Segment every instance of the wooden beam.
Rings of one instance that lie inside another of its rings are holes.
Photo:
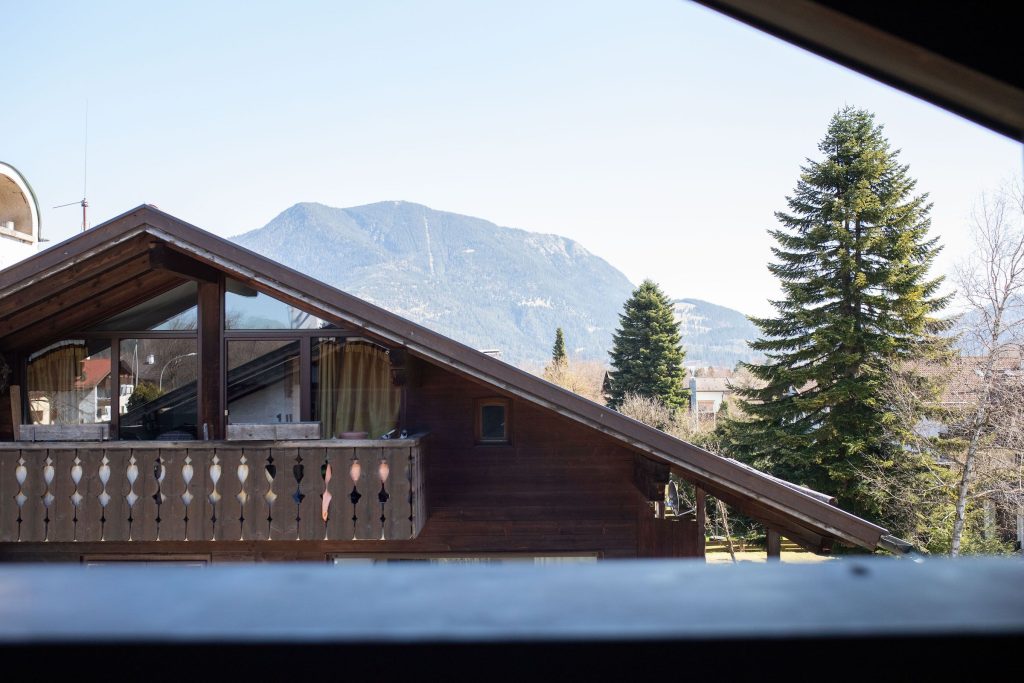
[[[634,483],[648,501],[657,502],[663,501],[665,488],[669,481],[669,468],[667,464],[655,461],[649,458],[636,454],[634,458]]]
[[[217,284],[221,275],[220,271],[206,264],[196,260],[178,251],[172,249],[163,243],[154,243],[149,250],[149,265],[152,270],[165,270],[191,280],[209,284]]]
[[[706,553],[706,537],[705,533],[706,523],[706,494],[703,488],[695,484],[696,514],[696,523],[697,546],[701,557],[704,557]]]
[[[702,4],[861,73],[937,105],[1016,140],[1024,136],[1024,92],[1018,87],[862,21],[841,11],[810,0],[777,0],[770,2],[755,0],[697,0]],[[973,34],[975,40],[984,33],[977,23],[967,21],[964,28],[968,41]]]
[[[107,288],[88,301],[82,303],[69,311],[59,311],[37,322],[30,327],[23,329],[0,340],[0,348],[32,350],[42,344],[57,340],[67,334],[77,332],[99,323],[111,316],[167,291],[182,283],[180,277],[164,272],[151,272],[124,283],[115,283],[113,287]]]
[[[139,237],[85,259],[54,274],[39,280],[36,285],[23,287],[5,296],[0,296],[0,316],[8,317],[18,312],[46,302],[69,289],[75,289],[94,278],[100,278],[117,269],[129,266],[137,259],[146,260],[144,249],[146,244]]]
[[[224,316],[224,301],[223,278],[213,283],[200,281],[198,285],[198,352],[199,370],[198,405],[198,438],[204,438],[204,424],[207,430],[205,436],[211,439],[223,439],[225,418],[224,390],[223,383],[224,378],[222,333]]]
[[[781,537],[778,531],[769,527],[766,531],[767,559],[770,561],[779,561],[781,558]]]
[[[85,302],[93,301],[120,287],[126,283],[134,281],[151,270],[146,255],[141,255],[120,264],[60,292],[51,290],[48,282],[39,288],[48,291],[53,295],[26,307],[22,307],[17,313],[0,320],[0,338],[13,334],[20,330],[37,325],[41,320],[54,315],[61,314]]]

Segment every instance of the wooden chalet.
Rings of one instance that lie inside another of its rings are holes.
[[[835,507],[827,496],[793,485],[683,442],[150,207],[141,206],[0,272],[0,369],[8,368],[0,397],[0,559],[11,561],[180,561],[199,562],[287,560],[379,561],[413,559],[465,561],[507,558],[561,561],[612,558],[704,556],[704,494],[711,494],[766,524],[777,547],[779,534],[822,554],[836,542],[869,550],[896,547],[886,530]],[[696,485],[697,509],[665,519],[663,502],[670,472]]]

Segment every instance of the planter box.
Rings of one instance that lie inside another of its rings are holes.
[[[85,425],[19,425],[18,438],[23,441],[89,441],[110,440],[109,424],[87,424]]]
[[[295,423],[252,424],[243,423],[239,424],[228,424],[227,429],[227,440],[313,440],[321,438],[321,426],[319,422],[299,422]]]

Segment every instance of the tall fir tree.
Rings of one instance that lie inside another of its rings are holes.
[[[930,277],[928,271],[941,247],[928,234],[930,223],[927,195],[914,195],[915,183],[869,112],[847,106],[833,117],[819,149],[823,157],[804,166],[794,194],[786,199],[790,211],[775,213],[782,227],[769,232],[777,243],[769,269],[781,282],[784,298],[773,302],[777,316],[753,319],[762,337],[750,345],[768,358],[764,364],[744,364],[759,382],[740,392],[742,410],[750,419],[727,427],[736,454],[772,474],[836,495],[842,507],[878,520],[882,509],[862,474],[864,467],[900,467],[902,449],[885,427],[892,419],[883,394],[888,377],[905,369],[906,360],[923,353],[940,355],[949,344],[938,335],[946,324],[934,316],[948,304],[949,297],[937,295],[943,277]]]
[[[685,372],[682,364],[685,356],[681,343],[680,324],[675,318],[671,301],[652,280],[645,280],[625,303],[618,330],[614,334],[611,355],[612,368],[608,376],[606,395],[608,406],[618,409],[628,393],[657,398],[673,410],[687,405],[688,393],[684,387]]]
[[[552,365],[565,365],[568,360],[565,344],[563,329],[559,326],[556,330],[555,340],[552,351]]]

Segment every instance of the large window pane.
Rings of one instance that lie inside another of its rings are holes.
[[[113,316],[93,329],[105,331],[181,330],[195,330],[197,325],[197,287],[195,282],[188,282]]]
[[[389,356],[387,350],[369,342],[327,338],[313,339],[312,358],[312,395],[313,419],[321,421],[324,438],[338,437],[344,434],[365,433],[368,438],[376,438],[396,428],[401,402],[401,392],[393,383]]]
[[[183,440],[197,438],[197,384],[198,368],[196,339],[122,339],[120,350],[122,381],[120,389],[120,439],[138,439]]]
[[[228,366],[227,397],[229,422],[235,424],[264,424],[300,421],[300,401],[299,342],[295,340],[229,340],[227,344]]]
[[[29,359],[27,383],[28,395],[28,422],[32,424],[61,425],[78,425],[110,422],[111,412],[111,361],[109,341],[64,340],[32,354]]]
[[[225,314],[225,325],[227,329],[319,329],[324,321],[317,317],[249,287],[229,278],[226,283]]]

